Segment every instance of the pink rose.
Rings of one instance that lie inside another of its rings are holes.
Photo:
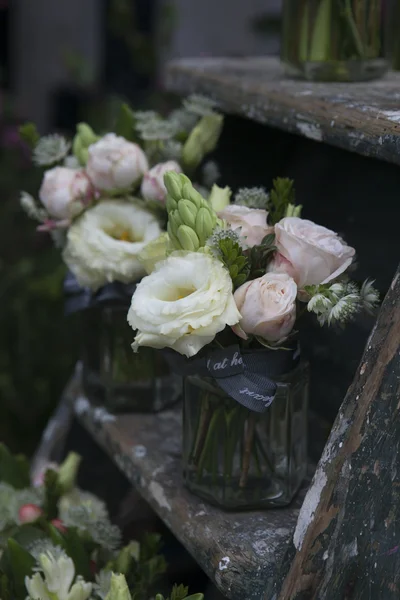
[[[69,220],[79,215],[90,202],[93,196],[93,188],[84,170],[80,169],[76,170],[64,167],[56,167],[46,171],[39,192],[39,196],[42,203],[51,217],[57,220]]]
[[[142,195],[145,200],[158,202],[162,204],[165,204],[167,192],[164,182],[164,175],[169,171],[173,171],[177,173],[182,173],[182,170],[180,166],[176,161],[171,160],[166,162],[157,164],[144,174],[141,186],[141,191]]]
[[[286,274],[268,273],[259,278],[245,283],[235,291],[234,298],[238,309],[242,317],[239,323],[240,328],[247,334],[257,335],[269,341],[273,342],[281,340],[288,336],[294,325],[296,317],[296,306],[297,286],[294,280]],[[241,331],[236,331],[239,336]]]
[[[273,261],[268,265],[268,272],[286,273],[294,278],[300,290],[307,285],[316,285],[329,282],[344,272],[350,265],[355,254],[354,248],[348,246],[339,238],[338,234],[311,221],[295,217],[286,217],[275,225],[276,244],[278,251]]]
[[[252,247],[261,243],[265,236],[273,232],[273,227],[267,225],[267,220],[268,214],[266,210],[260,209],[252,209],[245,206],[232,204],[228,206],[217,214],[229,224],[234,231],[241,227],[240,236],[248,247]]]

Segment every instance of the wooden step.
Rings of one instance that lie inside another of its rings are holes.
[[[285,78],[279,59],[272,57],[251,57],[238,59],[222,58],[181,59],[170,63],[166,75],[166,86],[168,90],[183,95],[195,92],[208,95],[218,101],[222,111],[244,116],[252,120],[365,155],[400,164],[400,73],[392,72],[382,79],[364,83],[315,83]]]
[[[300,492],[295,501],[290,507],[256,512],[225,512],[203,502],[183,487],[181,472],[181,406],[154,415],[130,414],[112,415],[103,408],[92,406],[82,394],[78,382],[73,380],[66,394],[79,421],[114,461],[129,480],[191,554],[224,595],[233,600],[258,600],[265,597],[272,598],[279,589],[281,567],[291,543],[299,511],[307,486]]]

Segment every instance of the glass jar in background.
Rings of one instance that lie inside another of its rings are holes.
[[[307,465],[308,366],[301,363],[295,370],[278,380],[278,388],[274,401],[264,413],[250,411],[220,389],[212,378],[186,377],[184,383],[183,457],[184,481],[189,490],[210,503],[226,509],[258,509],[286,505],[291,502],[306,475]]]
[[[133,332],[127,321],[128,306],[102,304],[98,306],[89,308],[81,313],[82,323],[82,355],[83,371],[82,380],[84,393],[92,403],[103,405],[112,412],[157,412],[175,403],[182,394],[182,378],[171,373],[160,352],[154,349],[142,347],[136,354],[132,350]]]
[[[281,57],[288,75],[315,81],[365,81],[380,77],[388,70],[389,64],[386,51],[385,40],[387,31],[384,10],[385,0],[284,0],[283,17],[283,33]]]
[[[390,9],[391,11],[389,24],[390,48],[392,59],[392,66],[391,64],[393,70],[400,71],[400,0],[392,0]]]

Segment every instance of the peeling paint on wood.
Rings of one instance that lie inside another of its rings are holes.
[[[209,95],[219,102],[222,111],[241,115],[259,122],[365,155],[400,164],[400,73],[390,73],[380,80],[364,83],[313,83],[291,79],[284,76],[279,60],[273,57],[255,58],[257,57],[234,59],[225,58],[183,59],[172,62],[167,69],[166,84],[168,89],[182,95],[194,92]]]
[[[364,352],[360,367],[344,401],[303,506],[311,501],[312,510],[305,513],[306,530],[303,526],[299,542],[278,600],[367,600],[398,600],[400,585],[400,475],[398,467],[400,463],[400,280],[398,271],[381,309],[376,326]],[[321,472],[325,474],[326,480],[322,490],[320,482]],[[304,507],[300,512],[299,524],[303,513]],[[317,505],[312,501],[318,497]]]

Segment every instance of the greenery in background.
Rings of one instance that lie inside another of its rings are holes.
[[[33,450],[42,429],[72,369],[77,357],[77,345],[70,322],[65,323],[63,317],[62,284],[65,270],[49,238],[39,235],[33,230],[30,222],[22,212],[18,200],[19,188],[35,191],[40,181],[40,172],[30,168],[27,149],[20,141],[16,124],[6,103],[0,121],[0,170],[1,192],[0,245],[0,301],[2,309],[0,316],[0,438],[12,447],[29,453]]]
[[[37,191],[41,177],[40,169],[32,169],[28,157],[28,152],[18,135],[18,123],[0,90],[0,171],[1,193],[0,218],[0,300],[2,309],[0,317],[0,438],[12,448],[30,454],[37,444],[44,426],[56,403],[78,357],[79,336],[74,321],[63,317],[62,285],[65,269],[49,236],[35,232],[19,205],[19,190],[23,189],[31,193]],[[133,2],[126,0],[112,0],[107,21],[112,30],[124,42],[132,61],[132,67],[156,76],[156,57],[153,40],[138,31]],[[92,102],[83,108],[81,118],[92,123],[95,129],[100,131],[109,129],[116,119],[120,106],[120,99],[94,90]],[[94,89],[93,73],[80,55],[67,51],[64,55],[64,62],[79,89],[92,93]],[[177,16],[167,1],[163,5],[158,36],[159,47],[167,45]],[[152,105],[161,110],[170,104],[169,96],[158,93],[148,100]]]
[[[28,461],[21,455],[13,456],[4,445],[0,444],[0,597],[4,600],[25,600],[29,599],[56,600],[97,600],[148,600],[154,598],[155,592],[166,569],[166,563],[160,552],[161,540],[157,534],[146,534],[140,542],[134,540],[122,547],[122,533],[119,528],[111,523],[105,504],[95,496],[76,487],[76,478],[80,463],[80,456],[71,452],[61,465],[52,465],[39,474],[35,487],[31,485]],[[187,600],[188,589],[183,586],[174,586],[169,600]],[[203,600],[203,594],[190,595],[190,600]],[[158,593],[157,598],[164,598]]]

